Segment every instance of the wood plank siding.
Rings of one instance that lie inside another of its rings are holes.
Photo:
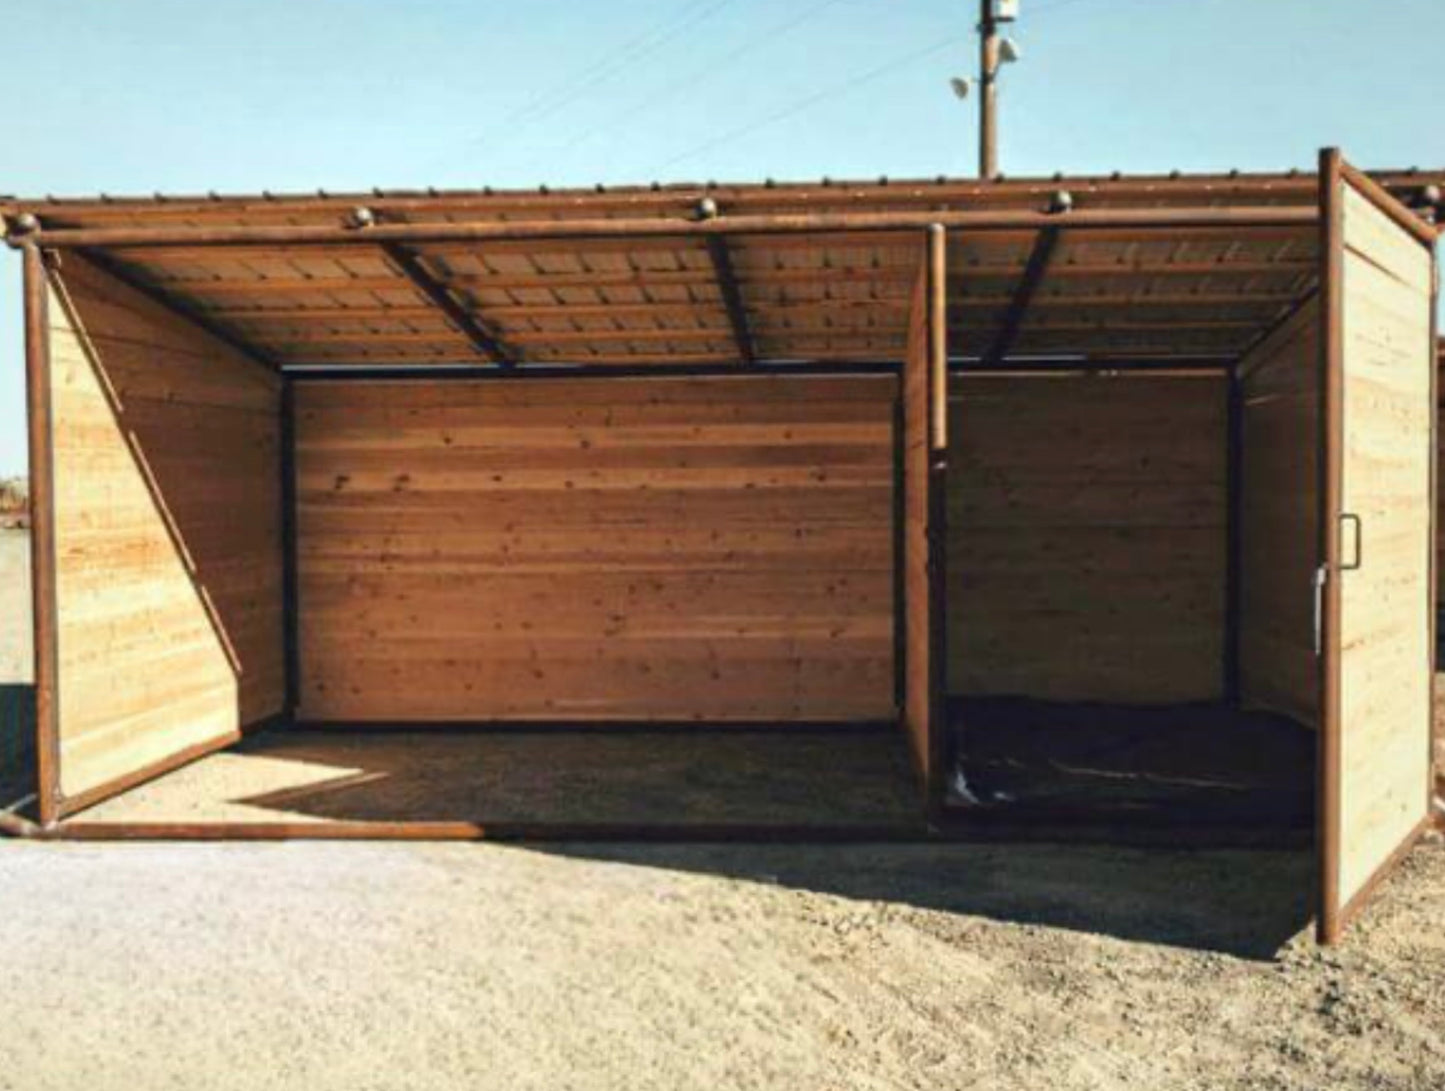
[[[313,721],[858,721],[894,718],[893,526],[893,377],[613,378],[431,384],[419,381],[296,384],[301,718]]]
[[[952,382],[948,492],[948,691],[954,695],[1024,695],[1055,700],[1151,703],[1214,699],[1222,692],[1227,564],[1227,381],[1223,376],[1122,373],[1113,376],[959,375]]]
[[[1315,728],[1319,723],[1320,663],[1316,650],[1314,577],[1320,561],[1320,509],[1321,393],[1319,301],[1309,302],[1241,361],[1241,495],[1240,696],[1246,706],[1277,711]]]
[[[1345,185],[1343,203],[1344,246],[1342,335],[1344,440],[1341,511],[1360,520],[1358,542],[1348,524],[1343,526],[1342,565],[1360,565],[1342,574],[1340,611],[1341,647],[1339,798],[1341,838],[1337,898],[1346,905],[1421,822],[1428,796],[1431,662],[1429,597],[1431,468],[1431,385],[1435,351],[1430,329],[1432,254],[1353,187]]]
[[[279,413],[281,379],[73,254],[66,256],[62,273],[54,277],[50,308],[54,431],[60,766],[62,795],[77,798],[185,752],[234,739],[243,727],[281,711],[285,690],[282,634]]]

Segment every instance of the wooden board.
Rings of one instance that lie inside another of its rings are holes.
[[[1125,372],[1109,375],[959,375],[952,377],[948,501],[948,690],[951,695],[1019,695],[1053,700],[1152,703],[1212,700],[1222,695],[1226,598],[1227,448],[1227,379],[1221,375],[1155,376]]]
[[[914,286],[902,386],[903,557],[902,561],[904,702],[903,721],[930,806],[938,801],[942,773],[940,757],[944,728],[943,697],[944,625],[943,574],[943,491],[946,479],[947,435],[947,345],[943,319],[943,298],[946,282],[944,236],[940,230],[929,233],[927,249]]]
[[[295,401],[301,718],[311,721],[848,721],[893,719],[893,408],[897,382],[891,377],[739,377],[297,383]]]
[[[81,259],[68,254],[50,293],[58,650],[58,718],[60,785],[65,811],[179,758],[234,739],[242,728],[281,711],[283,695],[280,511],[279,378]]]
[[[1303,307],[1239,363],[1242,409],[1240,532],[1240,698],[1247,707],[1274,710],[1309,726],[1318,726],[1321,667],[1316,645],[1314,577],[1319,564],[1320,460],[1323,438],[1320,426],[1320,312],[1318,298]]]
[[[1434,375],[1434,255],[1400,223],[1404,211],[1379,200],[1337,157],[1326,156],[1327,289],[1327,555],[1330,577],[1325,638],[1327,651],[1323,753],[1320,935],[1333,942],[1379,880],[1428,822],[1432,707]]]

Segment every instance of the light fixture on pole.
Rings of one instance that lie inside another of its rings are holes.
[[[1004,64],[1015,63],[1021,59],[1021,51],[1012,39],[1001,37],[998,32],[998,24],[1015,22],[1019,16],[1020,0],[981,0],[981,14],[979,28],[981,41],[980,74],[977,81],[956,76],[949,80],[954,96],[962,100],[968,98],[975,81],[980,89],[979,176],[990,180],[998,175],[997,150],[997,77],[999,68]]]

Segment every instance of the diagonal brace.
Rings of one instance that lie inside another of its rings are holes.
[[[448,288],[428,270],[418,256],[409,249],[396,243],[382,243],[381,248],[393,266],[404,276],[470,340],[476,349],[492,362],[504,367],[511,367],[520,357],[520,353],[506,344],[500,335],[460,303]]]
[[[1029,307],[1048,269],[1059,240],[1061,229],[1057,227],[1048,227],[1039,231],[1021,277],[994,342],[984,358],[986,365],[996,365],[1008,357],[1021,329]]]
[[[746,310],[726,239],[717,235],[709,235],[706,240],[718,285],[731,326],[741,360],[745,363],[755,363],[757,357]]]

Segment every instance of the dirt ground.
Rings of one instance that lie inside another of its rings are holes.
[[[559,846],[547,849],[455,844],[87,845],[0,843],[0,981],[8,1011],[0,1027],[0,1089],[401,1089],[462,1087],[655,1089],[714,1088],[1127,1089],[1423,1089],[1445,1087],[1445,847],[1436,840],[1412,854],[1342,949],[1319,951],[1302,931],[1308,862],[1294,855],[971,846]]]
[[[986,1089],[997,1091],[1445,1088],[1445,844],[1435,837],[1410,856],[1339,950],[1319,951],[1307,935],[1310,861],[1299,854],[1170,852],[1047,846],[550,846],[383,844],[78,845],[0,841],[0,1091],[304,1088],[310,1091],[471,1087],[519,1089]],[[0,612],[24,602],[24,550],[0,533]],[[29,647],[0,624],[0,667],[23,672]]]

